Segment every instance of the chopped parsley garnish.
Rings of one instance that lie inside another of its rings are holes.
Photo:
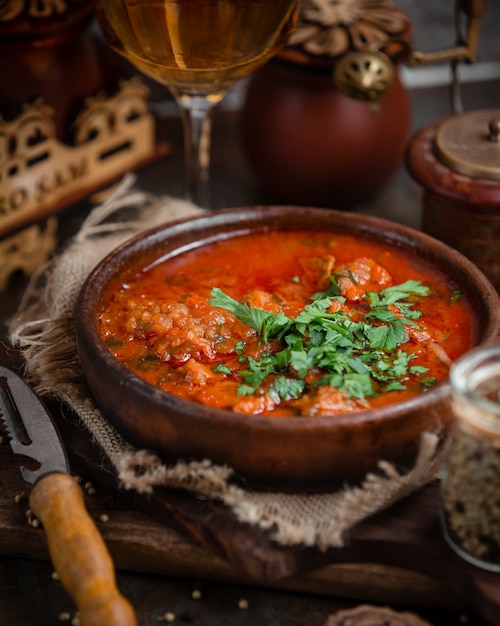
[[[241,340],[236,343],[235,350],[238,355],[239,355],[243,354],[245,346],[246,345],[244,341]]]
[[[381,321],[384,325],[374,326],[368,334],[372,348],[380,348],[386,351],[390,351],[408,340],[405,324],[419,328],[414,320],[420,317],[421,313],[412,309],[413,303],[406,300],[411,296],[416,295],[423,296],[427,295],[429,290],[418,281],[410,280],[400,285],[387,288],[379,292],[368,292],[365,297],[371,308],[370,312],[365,315],[365,319],[373,319]],[[393,307],[397,307],[398,313],[394,312]]]
[[[424,367],[410,365],[414,357],[400,348],[408,341],[407,326],[419,329],[417,322],[422,313],[413,308],[419,299],[427,296],[430,290],[418,281],[413,280],[375,292],[365,293],[365,302],[369,309],[364,315],[357,311],[351,316],[349,311],[329,309],[335,300],[342,304],[346,301],[340,296],[336,281],[332,279],[331,286],[324,292],[314,295],[312,301],[292,320],[282,312],[274,313],[240,303],[217,288],[212,290],[211,305],[228,310],[244,323],[253,328],[264,343],[274,338],[281,342],[282,349],[274,353],[266,351],[258,361],[244,354],[242,344],[237,352],[244,367],[236,372],[244,381],[237,392],[242,395],[256,393],[268,376],[274,375],[266,389],[275,401],[299,398],[310,386],[333,385],[349,397],[362,401],[386,391],[405,388],[405,381],[409,375],[422,375],[428,370]],[[421,385],[431,384],[431,378],[421,378]]]
[[[227,295],[218,288],[214,288],[211,293],[213,297],[210,301],[211,305],[224,308],[232,313],[241,321],[256,330],[266,343],[271,338],[278,336],[282,331],[286,331],[288,325],[293,324],[292,320],[282,313],[270,313],[262,309],[254,307],[250,307],[245,303],[240,303]]]
[[[450,299],[450,303],[452,304],[460,300],[462,296],[463,295],[461,290],[454,290],[451,294]]]

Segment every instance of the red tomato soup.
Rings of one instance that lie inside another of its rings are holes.
[[[320,417],[367,409],[402,400],[425,391],[447,378],[450,364],[476,343],[478,333],[467,297],[443,274],[399,248],[353,236],[324,232],[287,230],[238,236],[203,246],[144,269],[138,268],[134,279],[106,292],[99,318],[100,335],[117,359],[140,377],[167,392],[204,404],[240,413],[287,417],[299,416]]]

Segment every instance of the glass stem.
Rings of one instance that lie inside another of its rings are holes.
[[[211,208],[210,185],[210,155],[211,131],[214,108],[222,98],[224,93],[206,96],[194,96],[183,94],[176,94],[176,99],[180,108],[184,134],[185,163],[186,173],[186,188],[185,195],[186,199],[205,209]]]

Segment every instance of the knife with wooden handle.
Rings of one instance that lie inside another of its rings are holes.
[[[33,459],[40,464],[35,471],[21,465],[20,470],[25,481],[33,485],[29,500],[31,509],[43,525],[46,535],[51,559],[61,581],[79,609],[81,626],[136,626],[137,622],[134,610],[128,600],[118,591],[113,561],[101,536],[86,508],[81,488],[70,474],[68,459],[61,439],[52,418],[43,404],[25,381],[8,369],[0,366],[0,418],[6,426],[10,444],[14,453]]]

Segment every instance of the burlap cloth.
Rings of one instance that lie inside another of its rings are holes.
[[[389,463],[381,460],[376,472],[368,475],[360,485],[343,488],[334,493],[310,494],[291,494],[249,491],[230,483],[231,468],[213,465],[209,460],[197,462],[179,462],[167,468],[154,452],[136,449],[120,436],[95,406],[84,383],[77,354],[74,323],[79,292],[86,278],[97,263],[109,252],[131,236],[162,223],[199,215],[202,210],[184,201],[167,197],[160,198],[133,188],[134,180],[127,176],[111,197],[91,212],[78,233],[64,250],[32,276],[17,313],[10,325],[10,341],[23,350],[28,378],[40,395],[64,400],[77,413],[99,447],[112,463],[124,488],[149,492],[159,485],[190,490],[202,497],[222,500],[240,521],[258,525],[269,532],[276,541],[284,545],[302,544],[323,549],[342,546],[351,527],[361,520],[409,494],[438,476],[442,458],[436,434],[423,432],[419,454],[411,471],[402,475]]]

